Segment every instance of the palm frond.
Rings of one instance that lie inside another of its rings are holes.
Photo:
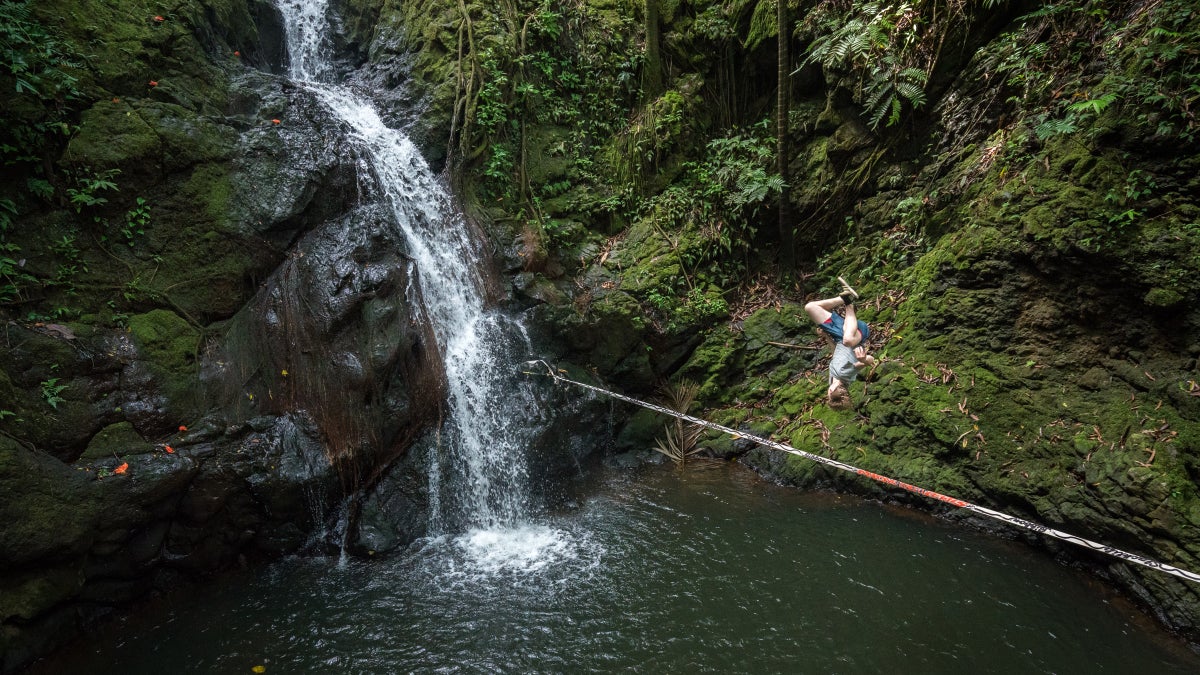
[[[656,440],[654,450],[668,457],[677,464],[682,464],[690,457],[700,451],[696,444],[703,430],[701,426],[676,418],[664,426],[664,436]],[[699,385],[685,379],[673,385],[663,386],[660,401],[663,405],[681,413],[687,413],[699,390]]]

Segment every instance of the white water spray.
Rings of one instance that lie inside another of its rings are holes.
[[[305,82],[329,82],[332,76],[331,58],[332,45],[327,28],[328,22],[327,17],[329,9],[327,0],[276,0],[284,23],[289,59],[289,75],[293,80]]]
[[[448,390],[448,413],[437,452],[432,453],[430,471],[431,530],[436,534],[448,528],[513,528],[527,523],[530,515],[527,462],[523,450],[529,443],[527,409],[532,403],[512,366],[529,350],[521,325],[486,305],[480,271],[483,254],[461,214],[455,209],[443,184],[435,177],[414,144],[400,131],[386,127],[371,102],[331,82],[335,75],[330,59],[332,42],[328,37],[328,0],[278,0],[287,32],[290,76],[310,89],[336,118],[346,123],[360,150],[363,164],[377,179],[418,269],[421,292],[445,362]]]

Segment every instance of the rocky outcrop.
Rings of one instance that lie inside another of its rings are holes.
[[[0,500],[0,516],[8,523],[0,532],[0,651],[4,673],[12,671],[68,641],[87,623],[153,591],[166,591],[220,569],[258,559],[269,559],[300,548],[324,514],[313,511],[313,504],[331,504],[341,489],[340,478],[325,455],[324,445],[314,423],[300,414],[259,418],[223,429],[206,425],[173,434],[151,445],[130,428],[115,425],[98,434],[85,456],[70,464],[6,437],[0,437],[0,483],[7,494],[22,498]]]
[[[442,388],[440,359],[421,306],[420,283],[386,210],[359,191],[368,182],[339,128],[310,93],[279,77],[283,58],[278,16],[268,2],[196,2],[166,16],[140,15],[137,3],[95,3],[95,26],[140,43],[139,57],[122,63],[116,38],[94,54],[77,130],[52,163],[64,199],[79,199],[77,209],[24,200],[2,242],[24,258],[0,309],[4,319],[0,367],[0,515],[8,524],[0,532],[0,669],[8,673],[69,639],[92,620],[138,599],[222,569],[326,543],[319,536],[349,493],[374,483],[436,417]]]

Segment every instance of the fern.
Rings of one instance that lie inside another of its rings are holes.
[[[889,9],[881,7],[881,3],[873,2],[864,6],[860,11],[858,16],[843,23],[830,32],[815,39],[803,64],[817,62],[826,67],[845,65],[852,65],[865,62],[876,48],[885,48],[889,43],[889,33],[894,26]]]
[[[882,67],[871,72],[871,80],[865,89],[863,108],[867,115],[869,125],[875,129],[887,117],[887,126],[893,126],[900,121],[905,101],[914,109],[919,108],[927,102],[924,86],[928,78],[924,71],[914,68],[905,68],[893,74],[886,69],[892,59],[886,58]]]
[[[910,4],[889,4],[869,2],[853,13],[853,17],[830,17],[824,25],[828,32],[815,38],[804,63],[818,63],[827,68],[837,67],[854,69],[861,73],[860,85],[855,93],[872,128],[877,128],[886,118],[888,127],[898,123],[905,107],[918,108],[926,103],[925,87],[927,80],[926,70],[903,66],[912,39],[911,30],[897,30],[912,8]]]
[[[1091,99],[1082,101],[1072,104],[1068,107],[1068,111],[1072,113],[1091,113],[1098,116],[1114,102],[1119,98],[1115,93],[1108,93],[1096,99]]]
[[[918,108],[924,105],[926,101],[924,89],[918,84],[908,81],[896,81],[895,88],[900,97],[906,98],[914,108]]]
[[[1054,136],[1072,133],[1077,129],[1073,119],[1047,119],[1036,126],[1034,129],[1035,134],[1039,140],[1045,140]]]
[[[867,89],[867,97],[862,106],[867,113],[872,127],[876,127],[894,98],[894,87],[891,81],[886,79],[879,79],[873,81]]]

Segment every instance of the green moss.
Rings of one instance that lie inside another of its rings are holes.
[[[69,38],[88,59],[87,68],[79,72],[83,89],[95,91],[96,98],[123,97],[157,97],[178,102],[196,110],[209,106],[220,109],[225,90],[225,80],[209,60],[204,47],[216,47],[221,35],[236,44],[251,45],[256,41],[256,28],[246,3],[236,0],[189,0],[170,8],[149,0],[128,0],[121,2],[102,0],[46,0],[35,4],[38,11],[50,25],[61,25]],[[221,46],[232,52],[227,43],[221,42]],[[161,14],[163,22],[153,20]]]
[[[710,332],[684,365],[678,372],[678,376],[695,382],[699,385],[697,400],[708,406],[717,406],[726,404],[732,401],[736,394],[729,386],[741,371],[741,350],[733,348],[741,341],[727,330],[716,329]]]
[[[178,406],[193,403],[196,388],[197,354],[199,342],[199,332],[172,311],[160,309],[130,317],[128,323],[129,331],[156,380],[169,400]]]
[[[133,163],[157,162],[163,153],[163,144],[155,128],[143,117],[135,106],[123,102],[100,101],[83,113],[78,134],[72,140],[65,155],[68,160],[86,166],[113,168],[129,167]]]
[[[232,177],[228,165],[220,163],[208,163],[195,167],[183,188],[184,195],[201,206],[209,221],[225,225],[230,217],[230,205],[233,192]]]
[[[1183,302],[1185,298],[1180,292],[1174,289],[1155,287],[1146,293],[1143,299],[1147,305],[1158,307],[1173,307]]]
[[[724,409],[712,410],[706,413],[707,418],[718,424],[736,429],[743,422],[748,419],[751,413],[748,409],[742,408],[726,408]]]
[[[128,324],[130,332],[142,352],[154,366],[163,371],[176,375],[189,375],[195,373],[195,353],[198,335],[197,331],[184,320],[171,311],[161,309],[130,317]]]
[[[529,155],[526,168],[528,179],[533,189],[541,189],[551,183],[563,180],[570,174],[573,164],[572,159],[568,152],[569,145],[572,141],[572,130],[548,125],[534,127],[527,135],[526,141]]]
[[[84,578],[80,563],[47,569],[41,569],[30,573],[7,575],[0,583],[0,621],[7,623],[11,620],[30,621],[38,617],[50,608],[74,595],[83,584]]]
[[[775,392],[772,402],[774,410],[779,414],[790,416],[795,415],[808,408],[823,401],[827,387],[824,380],[812,382],[802,379],[793,384],[780,386]]]
[[[80,460],[94,460],[138,454],[143,454],[149,452],[153,449],[153,445],[146,441],[133,427],[130,422],[122,422],[107,426],[94,436],[81,456]]]
[[[201,163],[224,162],[231,158],[238,141],[238,134],[232,127],[215,123],[206,116],[197,114],[181,106],[167,103],[151,103],[147,102],[134,106],[133,112],[147,121],[161,140],[165,154],[161,159],[164,170],[179,170]]]
[[[197,165],[180,188],[152,204],[152,223],[147,235],[150,249],[156,251],[160,262],[154,268],[138,267],[139,285],[154,301],[168,301],[196,321],[230,316],[241,307],[252,290],[247,281],[262,264],[256,257],[254,248],[247,245],[246,234],[236,231],[240,224],[233,221],[233,188],[228,166],[219,162]]]
[[[95,526],[100,514],[95,512],[88,479],[84,474],[43,453],[31,452],[6,436],[0,435],[0,495],[21,495],[20,499],[0,499],[0,517],[6,524],[0,531],[0,567],[11,569],[32,561],[81,553],[86,550],[95,534]]]

